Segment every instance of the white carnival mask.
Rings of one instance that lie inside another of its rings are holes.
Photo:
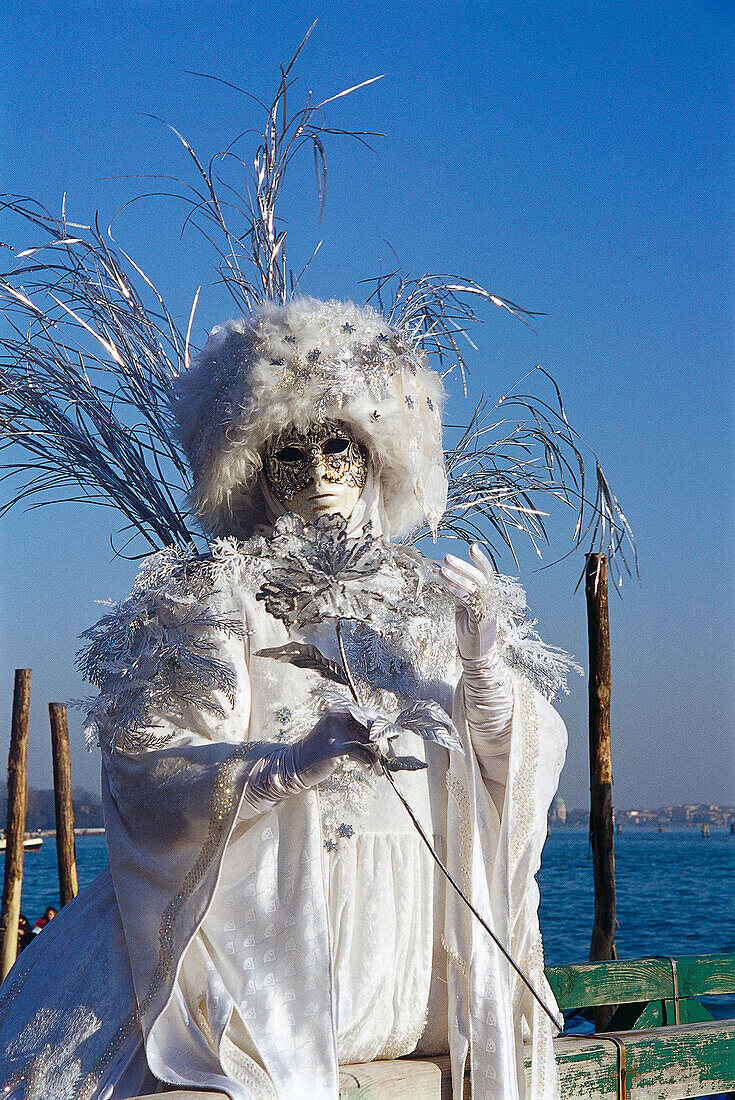
[[[365,448],[356,441],[346,425],[337,421],[328,420],[313,424],[305,432],[289,428],[269,442],[264,455],[264,472],[271,490],[276,498],[291,511],[305,518],[336,512],[349,519],[367,479],[368,458]]]

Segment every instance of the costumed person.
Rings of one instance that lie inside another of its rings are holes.
[[[398,726],[388,729],[391,755],[427,765],[394,777],[452,873],[549,1002],[536,913],[538,896],[534,881],[566,744],[563,724],[542,695],[503,660],[524,607],[516,586],[503,586],[478,547],[471,564],[449,555],[441,574],[415,551],[386,542],[442,515],[446,491],[441,436],[442,383],[417,352],[372,309],[305,299],[215,329],[197,365],[180,379],[175,407],[183,445],[192,462],[196,511],[218,540],[204,561],[165,550],[149,559],[131,597],[94,630],[84,661],[103,689],[89,716],[103,750],[103,796],[111,868],[58,916],[43,936],[45,951],[26,952],[8,980],[17,989],[4,1015],[5,1072],[17,1065],[29,1084],[17,1096],[126,1096],[161,1082],[222,1090],[235,1099],[338,1096],[338,1064],[452,1050],[458,1097],[469,1053],[475,1095],[523,1095],[523,1038],[533,1036],[534,1097],[556,1094],[551,1024],[440,874],[392,789],[372,768],[378,747],[333,683],[322,693],[320,672],[262,654],[296,641],[339,661],[331,618],[344,616],[345,654],[373,712],[391,720],[417,700],[433,700],[455,724],[462,749],[448,749]],[[324,514],[345,517],[337,544],[357,551],[337,577],[344,606],[319,603],[334,536]],[[75,980],[49,984],[49,969],[75,959]],[[320,608],[321,621],[301,627],[310,600]],[[53,1048],[37,1023],[55,1017]]]
[[[459,499],[456,452],[446,463],[442,441],[443,383],[429,361],[437,314],[388,315],[360,305],[271,292],[274,262],[261,265],[264,293],[242,317],[215,328],[194,364],[182,349],[177,374],[148,387],[146,410],[158,443],[170,440],[169,410],[192,473],[191,506],[210,542],[206,553],[195,552],[184,520],[155,476],[139,491],[147,503],[107,491],[143,529],[169,544],[146,560],[131,595],[88,632],[80,666],[101,691],[87,707],[87,729],[102,749],[102,792],[110,865],[24,951],[0,991],[0,1089],[12,1100],[107,1100],[154,1092],[159,1084],[219,1090],[234,1100],[337,1100],[340,1065],[450,1051],[454,1100],[469,1073],[473,1098],[548,1100],[559,1095],[551,1018],[559,1015],[544,975],[536,883],[547,818],[564,758],[566,733],[548,698],[563,684],[567,661],[536,636],[520,585],[497,574],[478,544],[436,566],[405,542],[425,524],[434,534],[476,500],[482,513],[497,467]],[[105,288],[114,280],[133,304],[127,316],[109,306],[107,327],[95,329],[125,379],[161,360],[160,329],[147,346],[150,322],[104,244]],[[283,258],[269,220],[258,216],[253,228],[270,234],[270,256]],[[19,379],[13,400],[31,402]],[[497,940],[527,977],[522,982]],[[457,326],[446,321],[444,349]],[[428,289],[420,280],[411,307]],[[441,873],[428,842],[454,882]]]

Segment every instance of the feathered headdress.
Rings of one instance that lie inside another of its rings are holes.
[[[464,381],[465,366],[460,342],[477,318],[474,305],[490,302],[524,320],[531,314],[470,280],[444,275],[389,275],[376,281],[368,305],[309,300],[287,262],[284,231],[275,217],[276,202],[292,159],[307,144],[314,152],[321,203],[326,179],[325,136],[343,132],[324,125],[324,107],[362,84],[288,115],[293,66],[311,30],[282,74],[248,178],[232,184],[215,173],[245,164],[233,145],[205,165],[180,134],[200,181],[179,196],[190,205],[187,217],[218,248],[220,275],[243,317],[216,328],[197,359],[189,346],[196,296],[185,334],[142,269],[95,226],[81,226],[54,216],[30,200],[6,195],[4,208],[21,216],[45,235],[41,245],[19,251],[11,269],[0,276],[6,326],[0,334],[0,425],[9,454],[4,477],[18,476],[22,484],[4,503],[3,512],[21,500],[82,499],[118,509],[151,547],[190,544],[198,535],[187,513],[189,500],[206,533],[247,534],[257,512],[256,478],[264,441],[285,426],[336,413],[368,444],[380,465],[385,507],[394,533],[412,542],[431,532],[484,543],[493,554],[523,531],[537,544],[545,538],[543,501],[552,495],[577,509],[574,540],[619,556],[625,568],[624,542],[635,552],[628,524],[597,463],[595,492],[588,499],[582,443],[568,421],[553,379],[554,402],[517,394],[479,405],[455,446],[441,454],[442,379],[453,371]],[[227,219],[245,217],[236,230]]]
[[[366,447],[380,479],[384,510],[393,536],[406,536],[426,521],[435,532],[446,507],[447,485],[444,469],[440,412],[444,394],[440,377],[428,367],[426,355],[389,326],[372,307],[296,297],[284,306],[266,304],[249,317],[215,328],[195,366],[177,379],[174,407],[179,436],[194,473],[193,507],[211,533],[246,537],[263,517],[258,487],[265,443],[290,425],[303,430],[316,420],[339,419]]]

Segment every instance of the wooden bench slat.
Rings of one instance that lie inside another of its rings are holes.
[[[546,975],[562,1011],[567,1012],[579,1008],[599,1005],[620,1004],[671,999],[673,992],[672,965],[665,957],[634,960],[619,960],[578,965],[547,968]],[[735,993],[735,955],[718,955],[714,956],[684,956],[676,958],[678,989],[681,998],[710,994]]]
[[[626,1079],[629,1100],[680,1100],[729,1091],[735,1087],[735,1020],[613,1033],[625,1043],[627,1071]],[[341,1100],[450,1100],[449,1058],[433,1059],[407,1059],[341,1067]],[[561,1080],[563,1100],[618,1100],[618,1052],[613,1043],[598,1036],[559,1038],[554,1044]],[[195,1090],[168,1092],[169,1100],[215,1100],[225,1094]],[[140,1100],[157,1100],[152,1096]]]
[[[688,956],[677,957],[677,966],[679,993],[681,997],[696,997],[702,995],[718,995],[735,993],[735,953],[718,955]]]
[[[735,1087],[735,1020],[649,1029],[615,1034],[625,1042],[631,1100],[664,1100],[668,1097],[687,1098],[726,1092]],[[617,1052],[612,1050],[614,1064],[617,1065]],[[618,1095],[614,1090],[610,1095],[611,1100]]]
[[[682,1100],[727,1092],[735,1088],[735,1020],[729,1020],[611,1033],[624,1042],[626,1050],[626,1083],[629,1100]],[[618,1100],[618,1051],[613,1043],[598,1036],[568,1037],[553,1041],[560,1073],[562,1100]],[[449,1100],[451,1093],[446,1090],[441,1100]],[[530,1077],[530,1060],[526,1059],[526,1071]],[[384,1100],[377,1093],[371,1100]]]

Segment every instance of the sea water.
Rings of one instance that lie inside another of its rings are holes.
[[[616,885],[616,947],[619,958],[734,953],[735,949],[735,837],[728,828],[711,826],[711,836],[703,838],[699,827],[673,829],[659,832],[655,828],[630,827],[615,837]],[[547,966],[587,962],[594,914],[592,859],[586,827],[558,827],[547,838],[538,879],[541,896],[540,920]],[[701,998],[704,1005],[717,1018],[735,1018],[735,996]]]
[[[660,832],[646,827],[630,827],[615,837],[617,915],[616,944],[619,958],[735,952],[735,838],[728,829],[711,827],[711,837],[703,838],[698,827]],[[586,828],[557,826],[547,840],[538,879],[541,895],[540,916],[547,966],[587,961],[594,911],[592,864]],[[32,924],[48,905],[59,905],[55,840],[47,837],[40,850],[25,853],[22,908]],[[79,884],[82,889],[108,864],[104,836],[78,836],[76,846]],[[735,1017],[735,997],[707,998],[707,1008],[719,1018]]]
[[[619,958],[638,958],[655,955],[690,955],[735,952],[735,838],[728,829],[711,826],[711,837],[703,838],[698,826],[661,832],[641,826],[628,828],[615,837],[617,923],[616,944]],[[538,880],[541,894],[540,915],[547,965],[587,961],[594,913],[592,859],[585,827],[559,827],[553,830],[545,846]]]

